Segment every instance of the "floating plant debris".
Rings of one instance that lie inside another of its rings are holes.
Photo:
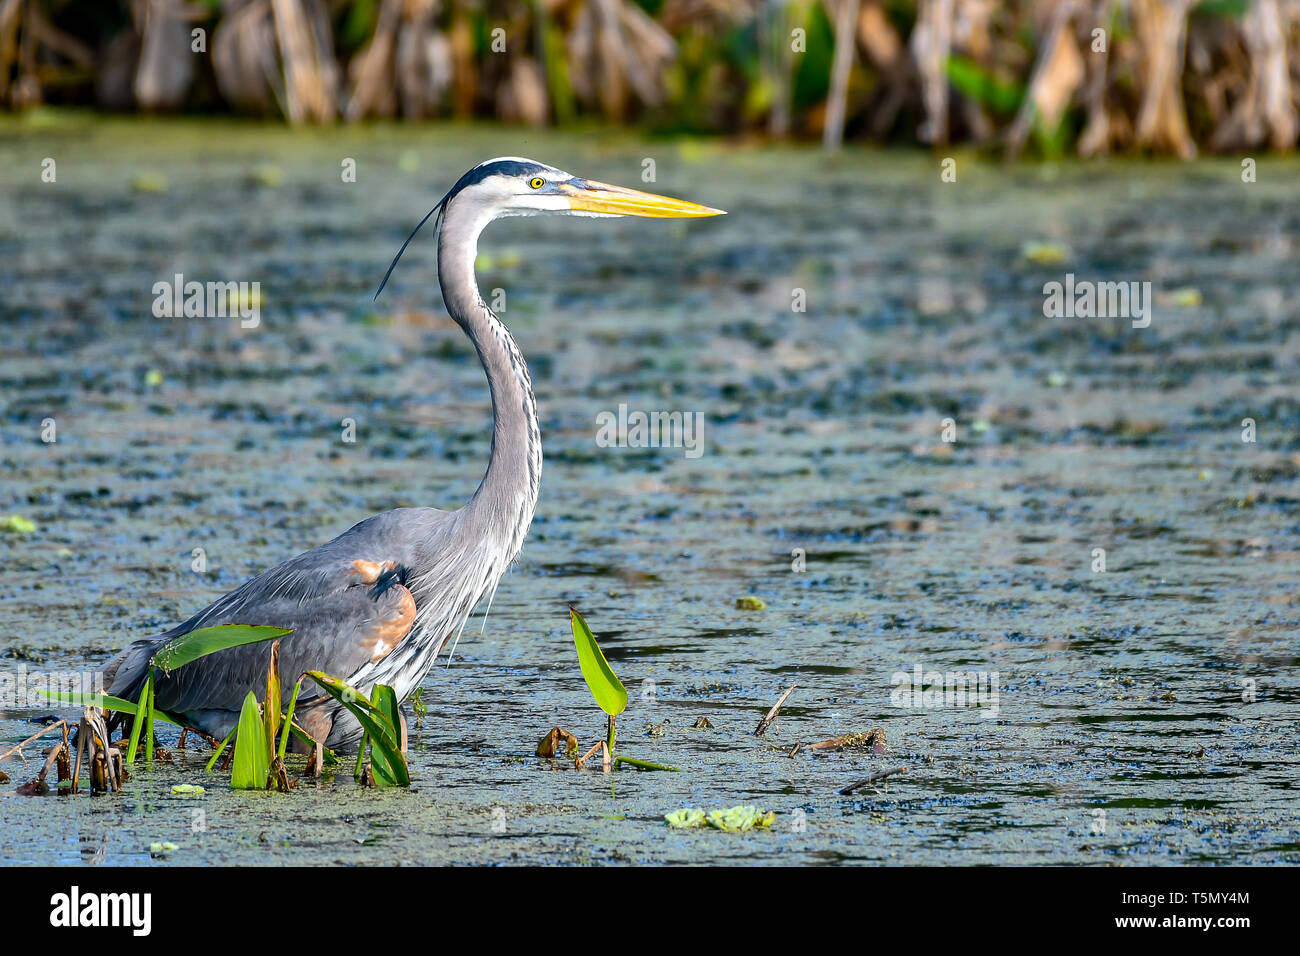
[[[687,828],[708,827],[728,832],[742,832],[754,829],[770,828],[775,819],[775,811],[765,811],[755,806],[742,805],[723,810],[706,811],[698,808],[686,808],[665,814],[665,821],[671,828]]]

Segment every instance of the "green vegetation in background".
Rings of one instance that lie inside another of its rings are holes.
[[[180,54],[158,43],[153,19],[133,17],[124,1],[65,0],[46,6],[41,30],[0,52],[0,101],[17,110],[36,110],[44,103],[89,105],[106,99],[114,110],[285,113],[287,103],[314,103],[312,113],[295,121],[336,121],[349,103],[365,115],[387,113],[396,87],[428,88],[432,76],[452,77],[450,89],[433,89],[419,119],[478,116],[517,115],[525,101],[530,121],[568,126],[598,117],[664,132],[779,132],[804,138],[817,136],[825,116],[836,38],[826,0],[793,0],[789,3],[668,4],[663,0],[613,0],[613,7],[594,12],[591,0],[573,0],[545,9],[531,0],[449,0],[426,12],[377,0],[340,0],[323,6],[328,37],[288,38],[268,13],[253,31],[229,26],[235,8],[218,0],[194,3],[186,27],[205,31],[207,49]],[[1146,98],[1147,63],[1176,36],[1191,49],[1232,49],[1241,56],[1186,57],[1180,68],[1182,95],[1157,108],[1172,115],[1146,133],[1089,145],[1089,150],[1125,149],[1193,155],[1199,144],[1226,153],[1264,145],[1295,149],[1293,114],[1256,104],[1223,109],[1220,90],[1251,87],[1260,75],[1286,75],[1294,90],[1300,66],[1300,36],[1290,9],[1282,11],[1285,43],[1265,49],[1245,36],[1249,0],[1206,0],[1172,18],[1147,15],[1127,4],[1111,4],[1107,26],[1106,102],[1133,123]],[[1000,2],[959,29],[960,7],[948,11],[954,46],[944,71],[955,96],[970,101],[950,110],[944,137],[973,138],[973,145],[995,147],[1003,141],[998,123],[962,121],[970,102],[1008,123],[1045,41],[1044,20],[1033,4]],[[908,59],[919,23],[917,2],[883,0],[883,17],[865,17],[855,28],[855,54],[847,82],[847,133],[916,142],[933,78],[910,62],[876,63],[868,50],[895,49]],[[1069,79],[1074,106],[1060,128],[1033,130],[1033,144],[1041,154],[1058,157],[1080,141],[1084,85]],[[269,58],[266,81],[228,75],[254,51]],[[1090,7],[1078,5],[1068,33],[1086,59]],[[627,102],[603,101],[598,89],[618,73],[614,82],[635,88]],[[220,30],[237,55],[213,59],[212,48]],[[621,16],[617,41],[601,25],[610,8]],[[426,75],[427,59],[398,54],[414,46],[440,61]],[[374,34],[385,12],[398,17],[381,40]],[[506,52],[491,50],[496,28],[507,30]],[[803,50],[789,50],[792,28],[804,30]],[[368,76],[369,93],[354,100],[356,76]],[[140,89],[165,89],[154,103],[139,102]],[[774,104],[788,101],[789,116],[771,123]],[[520,57],[537,62],[542,72],[516,69]],[[317,70],[319,58],[334,59],[333,69]]]
[[[834,50],[834,30],[824,7],[819,3],[796,3],[791,6],[791,26],[804,26],[806,32],[807,52],[795,56],[795,72],[792,99],[792,108],[795,113],[815,107],[825,101],[829,91],[830,76]]]
[[[1024,84],[1002,81],[990,71],[966,57],[954,54],[946,61],[946,74],[955,89],[979,103],[1002,114],[1014,114],[1019,108],[1025,94]]]

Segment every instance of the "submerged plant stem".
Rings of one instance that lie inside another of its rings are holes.
[[[292,691],[281,732],[278,750],[278,756],[282,762],[286,752],[287,742],[291,729],[296,703],[303,679],[299,678]]]
[[[616,766],[620,764],[627,764],[642,770],[676,772],[680,772],[679,768],[621,756],[618,756],[613,759]]]
[[[356,765],[354,771],[354,778],[358,781],[362,779],[365,753],[369,742],[369,734],[364,734],[359,747]]]

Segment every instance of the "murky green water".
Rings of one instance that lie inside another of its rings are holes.
[[[423,686],[429,712],[413,739],[414,792],[363,792],[345,771],[287,795],[230,793],[196,750],[136,775],[118,797],[24,798],[13,791],[38,768],[5,762],[13,781],[0,787],[0,862],[151,864],[149,843],[170,840],[177,863],[691,862],[1084,863],[1299,862],[1300,366],[1300,163],[1260,162],[1258,183],[1242,184],[1237,162],[1002,168],[959,158],[959,182],[943,185],[931,156],[852,152],[830,167],[815,153],[450,128],[289,133],[276,127],[58,120],[0,126],[1,513],[29,516],[37,532],[0,535],[0,668],[90,668],[131,639],[160,631],[255,573],[384,509],[416,503],[455,508],[472,492],[488,455],[486,386],[468,345],[440,309],[431,236],[414,243],[378,306],[368,298],[404,235],[465,167],[495,154],[526,154],[594,178],[639,185],[643,158],[656,160],[657,190],[729,209],[727,218],[693,223],[508,220],[487,232],[481,286],[500,290],[539,392],[547,464],[535,528],[483,631],[473,618],[450,668],[439,665]],[[632,695],[619,735],[625,754],[682,766],[684,774],[575,772],[532,756],[538,738],[555,723],[594,743],[604,725],[578,674],[565,609],[582,607]],[[188,279],[261,282],[262,326],[245,331],[235,319],[154,319],[152,285],[180,272]],[[1087,280],[1152,281],[1154,320],[1044,318],[1042,286],[1069,271]],[[704,413],[705,453],[597,446],[596,414],[619,407]],[[997,671],[997,710],[891,706],[892,674]],[[741,803],[777,810],[772,833],[674,832],[661,823],[665,810]],[[888,753],[788,753],[794,745],[882,726]],[[839,796],[845,783],[904,764],[885,792]],[[751,736],[758,719],[790,682],[799,687],[766,739]],[[0,714],[0,739],[21,740],[33,712]],[[200,798],[170,795],[178,782],[207,786]],[[341,183],[342,159],[357,160],[358,183]],[[42,419],[56,419],[58,443],[41,443]],[[357,421],[357,443],[340,442],[341,419]],[[43,158],[57,161],[57,183],[40,182]],[[767,602],[762,612],[734,607],[748,593]],[[193,548],[204,548],[210,572],[192,572]],[[1240,440],[1248,416],[1259,440]]]

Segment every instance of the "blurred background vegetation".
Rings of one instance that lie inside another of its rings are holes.
[[[832,149],[843,140],[938,145],[961,143],[1013,155],[1026,151],[1049,156],[1122,152],[1174,154],[1295,149],[1299,129],[1300,0],[1046,0],[1036,3],[987,0],[252,0],[0,0],[0,103],[13,112],[44,104],[92,106],[108,111],[222,113],[280,117],[292,125],[373,119],[486,118],[517,124],[569,126],[597,120],[668,132],[712,132],[759,138],[820,138]]]

